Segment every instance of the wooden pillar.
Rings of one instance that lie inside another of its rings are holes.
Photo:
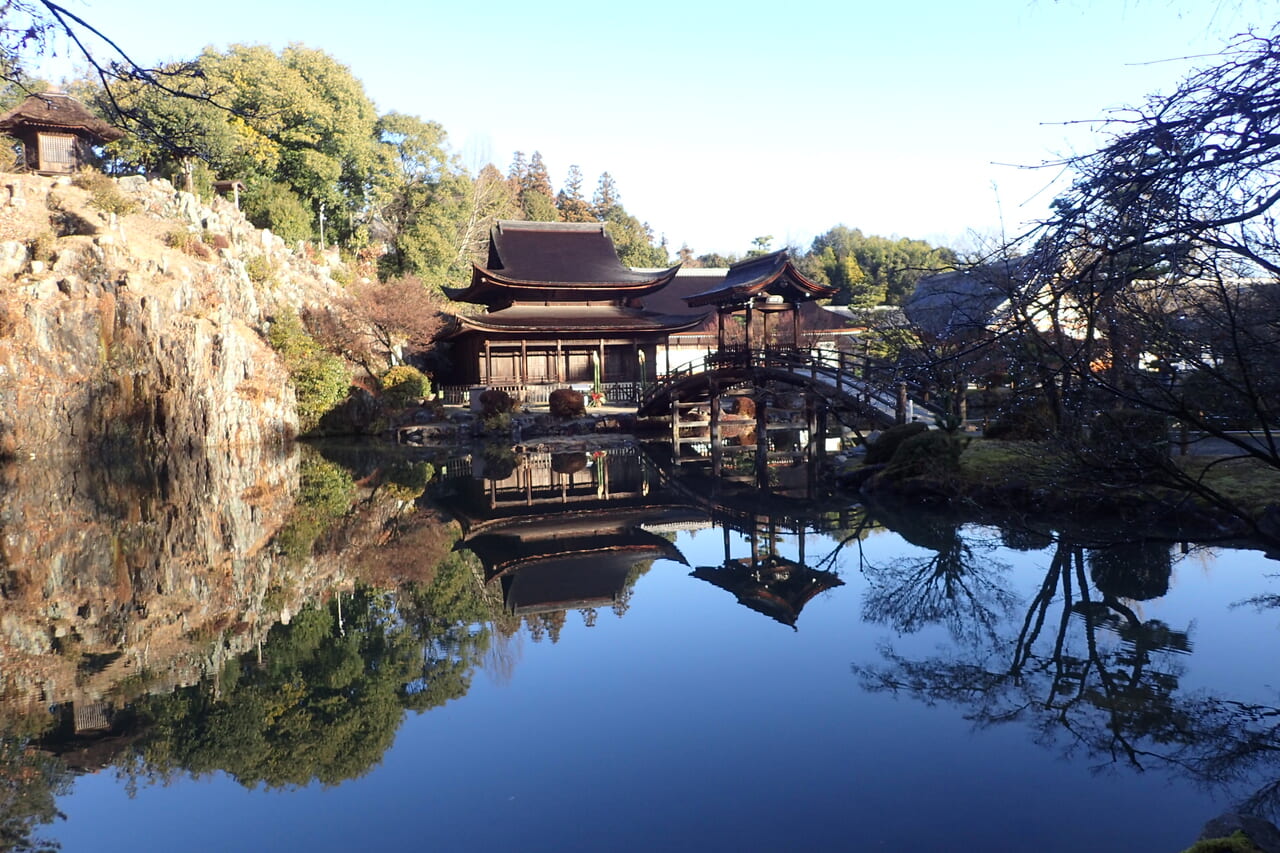
[[[825,460],[827,449],[827,445],[826,441],[829,422],[829,410],[825,403],[818,407],[817,414],[818,458],[821,462]]]
[[[671,434],[672,444],[673,462],[678,464],[680,452],[680,410],[678,397],[673,395],[670,400]]]
[[[750,352],[752,345],[752,338],[753,312],[751,304],[749,302],[746,307],[746,350]]]
[[[528,369],[528,358],[527,341],[522,339],[520,343],[520,365],[518,373],[518,377],[521,384],[527,383],[529,374]]]
[[[717,349],[722,352],[725,348],[724,319],[725,313],[723,308],[717,307],[716,311],[717,317]]]
[[[665,362],[666,360],[665,368],[666,374],[670,375],[672,372],[670,338],[668,335],[665,344]],[[656,377],[656,364],[655,366],[655,379]]]
[[[756,421],[756,449],[755,464],[756,486],[761,489],[766,489],[768,485],[768,447],[767,414],[768,406],[764,387],[756,382],[755,389]]]
[[[714,379],[710,383],[711,406],[710,419],[710,435],[712,472],[713,478],[721,475],[723,459],[723,446],[721,430],[722,401],[718,384]]]
[[[907,422],[907,417],[908,397],[907,386],[905,382],[899,381],[897,384],[897,391],[895,413],[895,422],[898,424],[903,424]]]
[[[799,312],[798,303],[793,302],[791,306],[792,328],[792,343],[793,349],[800,350],[799,319]]]
[[[492,384],[493,370],[492,359],[491,340],[485,340],[485,376],[482,381],[482,384]]]
[[[805,454],[811,459],[816,458],[818,441],[817,430],[817,407],[812,393],[805,393],[805,406],[806,428],[808,432],[808,441]]]
[[[561,339],[557,338],[555,344],[555,358],[554,381],[557,383],[563,383],[565,371],[563,347]]]

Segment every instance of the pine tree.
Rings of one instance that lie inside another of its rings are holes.
[[[613,210],[620,206],[620,199],[616,185],[612,177],[607,171],[600,175],[598,186],[592,199],[592,212],[595,218],[600,221],[605,221]]]
[[[570,165],[565,183],[556,198],[556,205],[560,213],[561,220],[567,222],[589,222],[594,220],[591,206],[584,198],[582,194],[583,177],[580,168],[576,165]]]

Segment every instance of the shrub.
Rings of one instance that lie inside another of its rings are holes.
[[[1098,462],[1109,465],[1115,464],[1144,466],[1155,464],[1168,455],[1169,443],[1169,428],[1167,419],[1162,415],[1134,409],[1115,409],[1099,412],[1090,423],[1088,449]]]
[[[392,368],[385,373],[381,379],[381,390],[383,396],[392,407],[403,408],[431,395],[431,384],[429,378],[416,368],[408,365],[401,365]]]
[[[385,473],[384,484],[390,493],[403,501],[415,500],[424,493],[429,482],[435,474],[435,467],[430,462],[407,462],[393,467]]]
[[[483,448],[482,455],[485,479],[493,481],[499,481],[507,479],[514,473],[517,462],[516,454],[510,446],[505,445],[489,444]]]
[[[212,252],[196,233],[185,230],[175,230],[167,233],[164,239],[166,245],[192,256],[206,260],[212,257]]]
[[[263,284],[272,278],[276,269],[265,255],[259,254],[246,258],[244,262],[245,270],[251,282],[257,285]]]
[[[193,233],[184,229],[167,232],[164,237],[164,242],[166,246],[186,252],[189,248],[197,239]]]
[[[54,258],[56,238],[52,232],[44,232],[39,234],[30,241],[28,246],[32,260],[48,263]]]
[[[488,389],[480,394],[481,413],[484,417],[511,412],[514,408],[514,400],[507,392],[497,389]]]
[[[582,393],[571,389],[557,389],[550,393],[548,402],[550,414],[554,417],[565,419],[581,417],[585,414],[585,405]]]
[[[904,424],[896,425],[887,429],[874,441],[869,444],[865,458],[865,464],[881,464],[890,461],[902,443],[909,438],[927,431],[927,425],[920,422],[915,422]]]
[[[355,494],[355,484],[349,473],[339,466],[317,456],[303,456],[300,468],[299,489],[294,508],[289,520],[276,535],[275,547],[294,564],[303,564],[312,552],[316,541],[350,510]]]
[[[908,436],[900,442],[885,468],[885,475],[890,478],[927,477],[937,479],[945,479],[959,472],[959,460],[969,440],[941,430],[924,430]]]
[[[127,215],[137,210],[138,206],[137,202],[121,193],[115,181],[103,173],[92,169],[81,169],[72,179],[72,184],[89,192],[91,205],[106,213],[122,216]]]
[[[999,440],[1035,440],[1052,436],[1056,430],[1053,416],[1047,404],[1041,401],[1035,403],[1016,405],[1002,411],[997,417],[984,431],[984,437]]]
[[[556,473],[565,474],[572,474],[587,469],[589,461],[587,455],[581,451],[573,453],[552,453],[551,458],[551,470]]]
[[[245,195],[244,206],[246,216],[255,227],[269,229],[288,243],[292,243],[309,238],[311,234],[312,215],[305,205],[293,191],[281,183],[267,183],[249,188]]]
[[[513,428],[514,422],[510,412],[497,412],[489,415],[482,416],[481,423],[484,431],[488,433],[503,434],[511,433]]]
[[[341,359],[323,350],[303,326],[297,315],[291,311],[277,315],[268,335],[270,344],[282,357],[294,383],[300,424],[304,432],[314,429],[323,415],[338,405],[347,395],[349,380],[345,364]]]

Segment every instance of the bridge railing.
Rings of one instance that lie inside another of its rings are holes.
[[[687,363],[647,384],[639,394],[638,404],[643,408],[686,377],[711,370],[727,368],[772,368],[807,376],[812,380],[832,387],[840,393],[856,399],[889,415],[896,415],[900,404],[898,387],[908,385],[892,364],[856,354],[837,350],[781,348],[749,348],[738,346],[723,348]],[[937,407],[910,398],[907,405],[936,413]]]

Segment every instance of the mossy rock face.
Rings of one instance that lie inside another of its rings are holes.
[[[864,461],[868,465],[873,465],[887,463],[894,455],[902,443],[908,438],[925,432],[929,429],[926,424],[918,422],[896,425],[886,430],[873,442],[868,445]]]

